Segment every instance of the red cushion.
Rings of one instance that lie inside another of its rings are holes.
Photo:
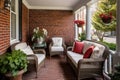
[[[90,57],[93,51],[94,47],[95,46],[90,46],[86,51],[83,57],[84,58],[90,58]]]
[[[83,46],[84,48],[84,43],[83,42],[75,41],[74,43],[73,52],[82,54]]]

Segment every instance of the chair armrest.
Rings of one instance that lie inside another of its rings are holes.
[[[49,44],[49,52],[51,52],[52,42]]]
[[[43,49],[36,49],[32,51],[35,51],[33,52],[38,54],[40,53],[41,54],[46,54],[45,50]]]
[[[38,70],[38,64],[39,66],[38,61],[38,57],[34,54],[30,54],[32,55],[27,55],[27,61],[28,59],[29,63],[33,63],[31,62],[35,63],[36,71]]]
[[[70,47],[67,47],[67,51],[72,51],[72,46],[68,46]]]
[[[81,68],[91,68],[89,67],[98,68],[102,68],[103,65],[105,60],[101,58],[97,59],[93,59],[89,58],[91,59],[83,59],[79,60],[78,65],[79,70]]]
[[[90,59],[92,58],[88,59],[83,59],[79,60],[79,63],[95,63],[104,61],[105,60],[101,58],[95,59]]]
[[[66,54],[66,45],[63,43],[62,45],[64,49],[64,50]]]

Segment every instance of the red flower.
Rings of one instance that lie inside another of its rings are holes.
[[[74,23],[78,25],[84,25],[86,23],[82,20],[75,20]]]
[[[103,22],[106,23],[110,23],[113,17],[112,18],[112,13],[108,13],[108,14],[103,13],[99,15]]]

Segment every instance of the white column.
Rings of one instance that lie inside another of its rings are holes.
[[[87,40],[91,40],[91,17],[90,6],[88,5],[86,5],[86,38]]]

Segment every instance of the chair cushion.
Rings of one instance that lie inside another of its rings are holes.
[[[84,47],[84,43],[83,42],[75,41],[74,44],[73,52],[77,53],[82,54],[83,48]]]
[[[61,45],[60,47],[56,46],[52,46],[51,49],[51,51],[54,51],[52,52],[57,51],[64,51],[64,49]]]
[[[99,56],[99,48],[97,46],[93,49],[93,53],[92,53],[90,58],[98,58]]]
[[[59,46],[57,47],[62,46],[62,38],[60,37],[54,37],[52,38],[53,44],[53,46]]]
[[[27,48],[21,50],[27,55],[29,55],[34,54],[30,46],[27,46]]]
[[[20,43],[15,46],[15,50],[19,50],[20,49],[21,50],[27,48],[27,46],[26,42],[21,42],[23,43]]]
[[[67,55],[73,63],[77,69],[78,65],[78,61],[81,59],[83,59],[83,55],[81,54],[76,53],[71,51],[67,51]]]
[[[83,41],[84,43],[83,54],[85,54],[85,53],[88,49],[89,47],[93,45],[92,43],[91,45],[91,43],[87,41]]]
[[[93,51],[94,47],[95,46],[90,46],[85,53],[83,57],[84,58],[90,58],[91,55]]]
[[[38,58],[38,64],[40,64],[45,58],[45,54],[35,54]]]

